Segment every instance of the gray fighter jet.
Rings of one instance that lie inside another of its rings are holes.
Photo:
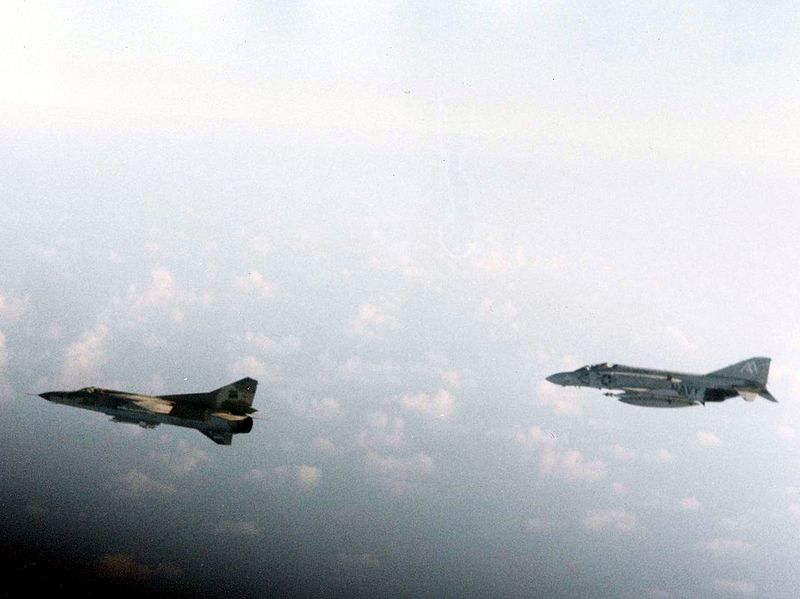
[[[112,417],[112,421],[138,424],[144,428],[153,428],[163,423],[196,429],[218,444],[230,446],[234,434],[251,432],[254,419],[248,415],[256,412],[252,405],[258,382],[251,378],[245,378],[210,392],[202,393],[154,396],[90,387],[74,391],[50,391],[39,395],[50,402],[102,412]]]
[[[749,402],[760,396],[772,402],[778,402],[766,389],[770,358],[754,357],[714,372],[699,375],[632,367],[608,363],[582,367],[572,372],[562,372],[547,377],[547,381],[563,386],[580,386],[616,390],[620,392],[604,394],[627,404],[652,407],[683,407],[721,401],[739,395]]]

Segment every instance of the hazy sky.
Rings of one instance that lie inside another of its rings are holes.
[[[197,594],[430,597],[795,597],[800,584],[800,314],[798,179],[800,164],[800,13],[793,3],[710,2],[642,4],[481,2],[461,4],[406,2],[208,3],[161,1],[125,4],[9,2],[0,5],[0,289],[0,531],[11,547],[43,547],[77,561],[87,576],[179,587]],[[192,429],[143,429],[24,395],[91,385],[152,393],[208,391],[245,375],[260,381],[254,405],[264,419],[229,447],[217,446]],[[781,403],[740,400],[683,410],[649,410],[621,404],[595,390],[562,389],[543,381],[552,372],[603,361],[704,373],[757,354],[773,357],[769,388]]]

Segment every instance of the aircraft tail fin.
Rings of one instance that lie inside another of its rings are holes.
[[[168,395],[158,396],[162,399],[178,404],[187,404],[226,410],[237,415],[245,415],[257,411],[252,406],[258,382],[254,379],[247,377],[207,393]]]
[[[227,409],[233,413],[237,414],[239,413],[244,414],[254,412],[252,405],[258,382],[254,379],[247,377],[235,382],[224,386],[210,393],[214,401],[215,406],[220,408]]]
[[[766,385],[768,376],[771,359],[764,357],[754,357],[743,361],[709,373],[710,376],[714,375],[745,379],[757,382],[762,385]]]

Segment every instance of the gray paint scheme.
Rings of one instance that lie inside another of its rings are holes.
[[[153,396],[91,387],[82,388],[76,391],[51,391],[38,395],[51,402],[101,412],[112,417],[112,421],[137,424],[145,428],[153,428],[161,424],[167,424],[197,429],[216,443],[230,446],[234,434],[247,433],[253,428],[253,418],[248,415],[256,412],[252,405],[258,382],[251,378],[245,378],[207,393]]]
[[[615,390],[620,392],[604,394],[627,404],[651,407],[685,407],[695,405],[704,405],[708,402],[721,401],[738,395],[751,402],[758,396],[773,402],[778,402],[766,389],[771,358],[754,357],[707,374],[691,374],[605,363],[583,367],[571,372],[560,372],[546,378],[549,382],[563,386],[579,386]]]

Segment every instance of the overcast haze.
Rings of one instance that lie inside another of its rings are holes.
[[[793,3],[710,2],[660,5],[482,2],[453,6],[409,2],[201,3],[171,1],[126,4],[7,2],[0,9],[0,358],[0,531],[7,556],[19,556],[18,578],[42,575],[191,595],[355,597],[795,597],[800,584],[800,407],[800,244],[797,204],[800,137],[799,12]],[[768,388],[781,403],[730,401],[683,410],[651,410],[624,405],[593,390],[555,387],[543,379],[552,373],[604,361],[702,373],[760,354],[773,359]],[[222,448],[191,429],[115,424],[103,415],[56,405],[24,394],[95,386],[157,394],[208,391],[245,376],[259,380],[254,430]]]

